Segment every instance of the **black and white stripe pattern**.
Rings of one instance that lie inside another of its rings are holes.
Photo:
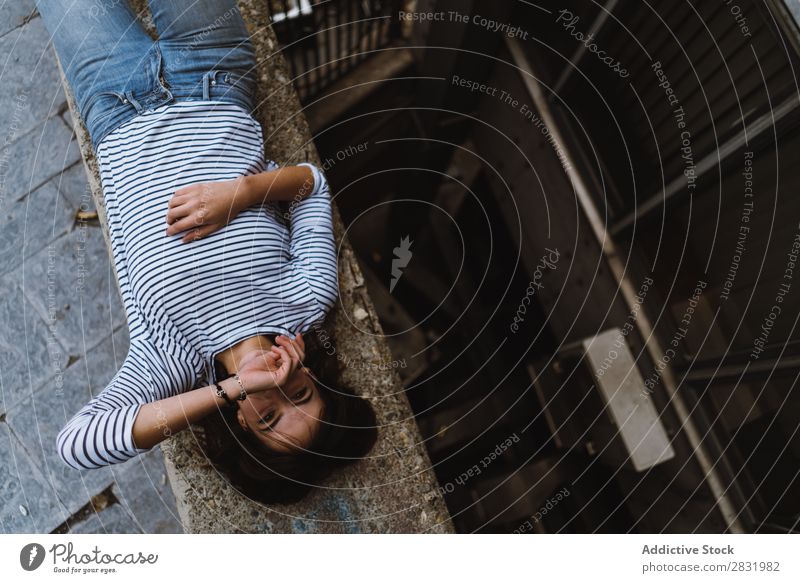
[[[328,183],[320,169],[310,163],[315,184],[309,197],[290,203],[270,203],[244,210],[222,230],[185,245],[180,235],[166,236],[167,205],[175,190],[194,183],[228,180],[277,168],[276,163],[265,160],[261,127],[244,109],[229,103],[205,101],[180,101],[142,114],[108,134],[97,149],[114,261],[130,331],[129,353],[109,385],[78,412],[61,431],[56,444],[63,460],[73,468],[86,469],[122,462],[147,450],[135,448],[130,431],[141,406],[214,381],[214,356],[237,341],[258,334],[295,334],[306,330],[330,311],[339,294]]]

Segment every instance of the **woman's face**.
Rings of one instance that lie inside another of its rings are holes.
[[[238,420],[243,429],[252,433],[271,450],[283,453],[299,453],[308,448],[320,426],[323,404],[319,391],[310,373],[303,367],[299,367],[289,378],[283,387],[250,395],[239,404]]]

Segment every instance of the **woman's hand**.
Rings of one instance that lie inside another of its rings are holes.
[[[262,349],[252,351],[246,354],[239,363],[239,375],[248,393],[268,390],[281,387],[296,370],[301,366],[305,356],[305,345],[301,333],[293,339],[279,334],[275,340],[276,344],[268,350]]]
[[[296,356],[301,363],[305,357],[305,344],[301,333],[298,333],[294,339],[281,335],[276,336],[275,341],[278,346],[285,349],[291,356]],[[273,345],[272,349],[273,353],[277,355],[277,347]]]
[[[269,351],[259,350],[247,354],[240,363],[238,373],[247,394],[257,393],[282,387],[300,365],[301,360],[296,352],[292,354],[284,348],[273,346]]]
[[[236,217],[245,206],[244,179],[242,177],[232,180],[194,184],[177,190],[168,203],[169,208],[166,218],[168,226],[166,234],[170,236],[180,233],[185,233],[181,240],[185,243],[204,237],[224,227]]]

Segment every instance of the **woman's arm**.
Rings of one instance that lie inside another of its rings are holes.
[[[244,209],[267,202],[299,202],[308,196],[314,189],[314,174],[307,165],[296,165],[240,177],[232,180],[194,184],[177,190],[169,202],[166,220],[168,226],[166,232],[169,236],[183,233],[182,242],[189,242],[206,236],[222,228],[229,223]]]
[[[336,303],[339,291],[338,284],[337,253],[332,220],[332,198],[329,185],[323,171],[311,164],[306,163],[314,176],[314,188],[306,198],[290,205],[289,218],[290,241],[289,245],[290,259],[281,282],[284,289],[290,290],[308,289],[308,294],[297,294],[295,307],[298,313],[304,314],[299,329],[303,330],[312,324],[324,318],[327,313]]]
[[[143,334],[131,338],[128,353],[118,371],[105,387],[68,420],[57,436],[57,451],[66,464],[76,469],[91,469],[123,462],[144,452],[146,448],[137,448],[134,443],[132,429],[140,409],[146,404],[175,394],[191,386],[192,378],[184,375],[187,371],[169,370],[169,362],[163,352]]]
[[[203,418],[210,413],[228,404],[225,398],[217,396],[215,386],[204,387],[145,404],[140,409],[132,429],[132,435],[135,446],[141,449],[148,449]],[[247,394],[251,394],[280,387],[284,384],[301,363],[304,352],[297,348],[294,341],[288,340],[289,351],[285,346],[274,346],[270,352],[254,351],[245,355],[240,364],[238,373]],[[229,399],[234,400],[240,395],[241,389],[238,381],[232,376],[218,383],[224,390]]]
[[[296,165],[241,177],[243,183],[240,209],[270,201],[288,202],[301,200],[309,195],[314,188],[314,177],[310,168],[306,165]]]
[[[148,340],[138,337],[133,339],[125,360],[115,376],[106,387],[67,422],[57,437],[57,448],[60,456],[66,464],[76,469],[91,469],[123,462],[140,454],[213,411],[225,402],[223,398],[217,397],[212,386],[185,391],[174,385],[181,380],[160,367],[167,358]],[[281,347],[260,359],[248,354],[239,369],[239,375],[248,394],[280,386],[299,365],[299,359]],[[220,382],[228,396],[233,398],[241,392],[234,377]]]
[[[150,449],[165,439],[203,418],[220,407],[226,405],[224,398],[217,396],[213,385],[200,388],[142,405],[135,419],[132,429],[132,436],[135,447],[141,449]],[[237,381],[232,377],[219,382],[230,399],[234,399],[238,396],[240,391]]]

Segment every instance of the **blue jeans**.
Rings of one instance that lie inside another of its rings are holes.
[[[75,98],[80,114],[96,148],[107,134],[135,116],[174,101],[209,100],[236,103],[252,114],[255,100],[255,56],[248,33],[235,0],[148,0],[159,39],[153,40],[140,25],[126,0],[36,0],[37,7],[51,38]]]

